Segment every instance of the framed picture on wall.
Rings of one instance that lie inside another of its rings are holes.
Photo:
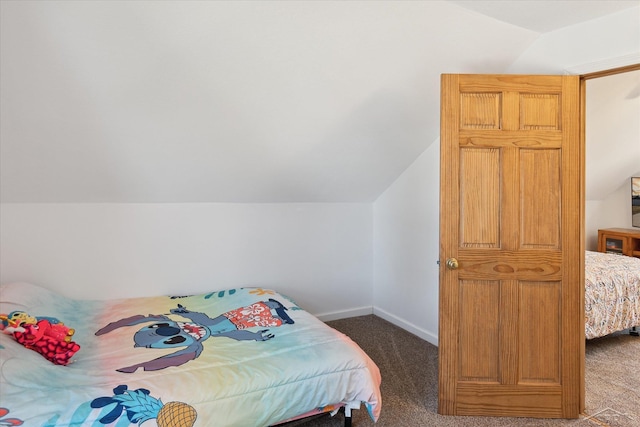
[[[640,227],[640,177],[631,177],[631,194],[632,216],[632,226],[636,227]]]

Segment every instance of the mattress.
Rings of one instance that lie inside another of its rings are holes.
[[[290,298],[273,290],[258,288],[229,289],[189,296],[159,296],[101,301],[72,299],[33,284],[16,283],[1,286],[0,311],[6,315],[23,311],[37,319],[48,319],[75,330],[70,340],[80,347],[67,364],[56,364],[43,355],[17,342],[14,333],[0,334],[0,412],[0,423],[15,420],[30,426],[125,426],[143,423],[147,426],[256,427],[272,425],[304,415],[335,410],[341,406],[366,409],[373,420],[377,420],[381,409],[380,372],[374,362],[347,336],[331,328],[300,307]]]

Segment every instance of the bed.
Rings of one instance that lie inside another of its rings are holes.
[[[8,321],[10,313],[25,312],[41,321],[63,322],[65,327],[75,329],[69,341],[80,346],[64,366],[18,343],[14,329],[7,327],[0,337],[0,425],[56,426],[146,426],[255,427],[275,425],[304,417],[345,408],[346,423],[350,424],[350,410],[365,407],[373,421],[377,421],[381,406],[379,370],[372,360],[347,336],[331,328],[298,306],[293,300],[273,290],[258,288],[240,288],[188,296],[162,296],[102,301],[70,299],[34,284],[16,283],[0,287],[0,312],[6,315],[5,326],[16,326]]]
[[[585,334],[587,339],[591,339],[604,336],[615,332],[640,326],[640,258],[631,257],[622,255],[587,251],[585,255]]]

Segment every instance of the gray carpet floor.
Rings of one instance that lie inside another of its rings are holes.
[[[437,347],[378,317],[371,315],[328,322],[329,325],[349,336],[361,346],[379,366],[382,376],[382,411],[378,422],[374,424],[364,409],[353,412],[353,427],[420,427],[424,426],[445,427],[548,427],[563,426],[586,427],[640,427],[640,338],[621,333],[588,341],[586,347],[586,409],[579,419],[548,419],[441,416],[437,414]],[[344,419],[342,412],[333,416],[323,415],[314,419],[300,421],[287,427],[343,427]]]

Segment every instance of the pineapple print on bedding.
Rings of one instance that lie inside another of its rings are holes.
[[[126,385],[120,385],[113,389],[114,396],[98,397],[89,403],[90,409],[102,409],[97,422],[104,425],[112,425],[123,426],[133,424],[141,424],[150,420],[155,419],[158,427],[192,427],[196,421],[197,415],[196,410],[191,406],[182,402],[169,402],[165,404],[159,399],[151,396],[150,391],[142,388],[130,391]],[[86,421],[86,417],[81,416],[84,412],[82,406],[77,412],[72,423],[82,423]]]

